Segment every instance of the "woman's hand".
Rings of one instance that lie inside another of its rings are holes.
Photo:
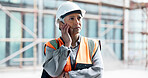
[[[69,74],[66,72],[65,73],[65,78],[70,78]]]
[[[61,30],[63,41],[64,39],[65,45],[65,46],[70,47],[70,46],[72,42],[71,35],[70,37],[69,30],[70,26],[67,24],[60,24],[60,26],[59,26]]]

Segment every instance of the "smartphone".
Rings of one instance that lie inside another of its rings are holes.
[[[64,24],[66,24],[62,21],[60,21]]]
[[[65,24],[64,21],[64,19],[60,18],[59,20],[64,24]],[[68,31],[70,35],[70,27],[68,30]],[[59,29],[61,30],[60,27]]]
[[[60,18],[59,21],[60,21],[64,24],[65,24],[64,21],[64,19]],[[60,27],[59,30],[61,30]]]
[[[59,21],[60,21],[64,24],[65,24],[64,21],[64,19],[60,18]]]

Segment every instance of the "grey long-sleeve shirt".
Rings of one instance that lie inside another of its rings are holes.
[[[71,57],[71,61],[73,65],[74,64],[75,58],[78,51],[79,46],[80,42],[80,37],[79,40],[77,42],[76,47],[72,48],[73,47],[69,48],[68,48],[63,45],[60,47],[58,48],[60,49],[55,50],[47,46],[46,49],[46,56],[45,60],[46,62],[43,67],[50,76],[55,77],[59,76],[62,72],[65,65],[66,65],[67,59],[69,57]],[[93,66],[85,69],[80,70],[70,71],[68,72],[70,77],[71,78],[77,78],[75,77],[84,78],[102,78],[103,70],[103,63],[101,53],[99,49],[97,49],[95,54],[92,59],[93,63]],[[68,56],[68,51],[70,52]]]

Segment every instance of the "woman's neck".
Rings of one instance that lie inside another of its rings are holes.
[[[79,35],[78,33],[77,35],[71,36],[72,40],[72,44],[70,45],[75,46],[77,41],[78,41]]]

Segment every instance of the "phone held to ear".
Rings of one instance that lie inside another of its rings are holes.
[[[60,18],[59,21],[63,23],[61,24],[66,24],[64,23],[64,19]],[[60,27],[59,30],[61,30]]]
[[[59,21],[60,21],[64,24],[65,24],[64,21],[64,19],[60,18]]]
[[[64,24],[66,24],[62,21],[60,21]]]
[[[62,23],[65,24],[64,21],[65,20],[61,20]],[[70,35],[70,29],[69,27],[68,32]],[[60,30],[61,30],[61,29],[60,28]]]
[[[62,21],[61,20],[62,24],[66,24]],[[60,27],[59,30],[61,30]]]

